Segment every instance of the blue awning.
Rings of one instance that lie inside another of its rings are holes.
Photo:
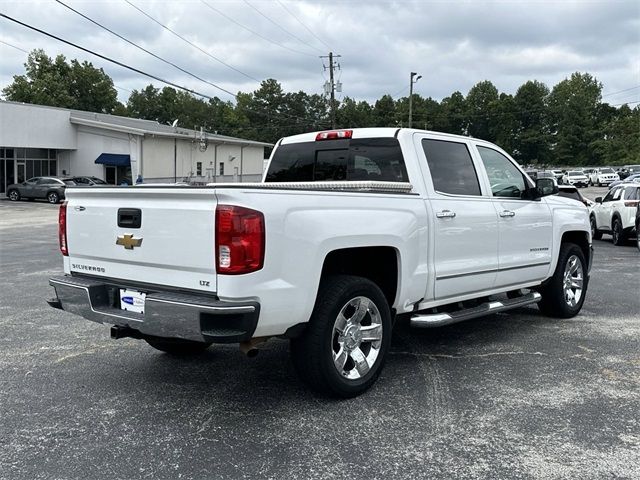
[[[112,166],[130,166],[130,154],[118,154],[102,153],[95,161],[96,164],[100,164]]]

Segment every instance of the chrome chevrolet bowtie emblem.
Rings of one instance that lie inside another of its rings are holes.
[[[141,245],[143,238],[134,238],[133,234],[125,234],[121,236],[117,236],[116,245],[120,245],[127,249],[131,250],[135,247],[139,247]]]

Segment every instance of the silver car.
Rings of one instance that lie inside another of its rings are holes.
[[[33,177],[26,181],[18,184],[13,184],[8,186],[6,196],[13,201],[17,201],[23,198],[30,199],[46,199],[49,203],[56,204],[61,200],[65,198],[65,190],[66,186],[71,186],[76,185],[74,181],[70,179],[53,177]]]

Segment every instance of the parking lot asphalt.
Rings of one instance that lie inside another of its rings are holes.
[[[414,330],[402,322],[396,326],[390,356],[377,385],[359,398],[339,402],[312,395],[298,381],[288,358],[288,343],[271,339],[256,358],[246,359],[235,346],[214,346],[201,356],[179,359],[160,353],[138,340],[109,340],[109,328],[48,307],[44,301],[53,295],[47,277],[60,273],[62,264],[57,245],[57,207],[43,202],[0,203],[0,479],[90,478],[413,478],[640,478],[640,253],[630,244],[614,248],[608,235],[595,243],[595,259],[586,302],[579,317],[562,321],[542,316],[534,306],[433,330]],[[595,189],[587,189],[589,199],[602,194]]]

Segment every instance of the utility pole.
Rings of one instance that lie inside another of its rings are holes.
[[[418,74],[415,72],[411,72],[410,75],[410,84],[409,107],[409,111],[408,128],[412,128],[412,110],[413,90],[413,85],[423,76],[419,75],[418,75],[414,82],[414,77]]]
[[[331,128],[335,129],[336,126],[335,121],[335,95],[336,87],[338,87],[338,91],[341,91],[342,84],[334,82],[334,68],[340,69],[340,65],[336,62],[334,62],[334,58],[340,58],[342,55],[334,55],[333,52],[329,52],[328,56],[320,56],[320,58],[328,58],[329,62],[329,67],[323,66],[325,70],[329,69],[330,79],[328,84],[329,85],[325,84],[325,93],[328,93],[330,96],[330,108]]]

